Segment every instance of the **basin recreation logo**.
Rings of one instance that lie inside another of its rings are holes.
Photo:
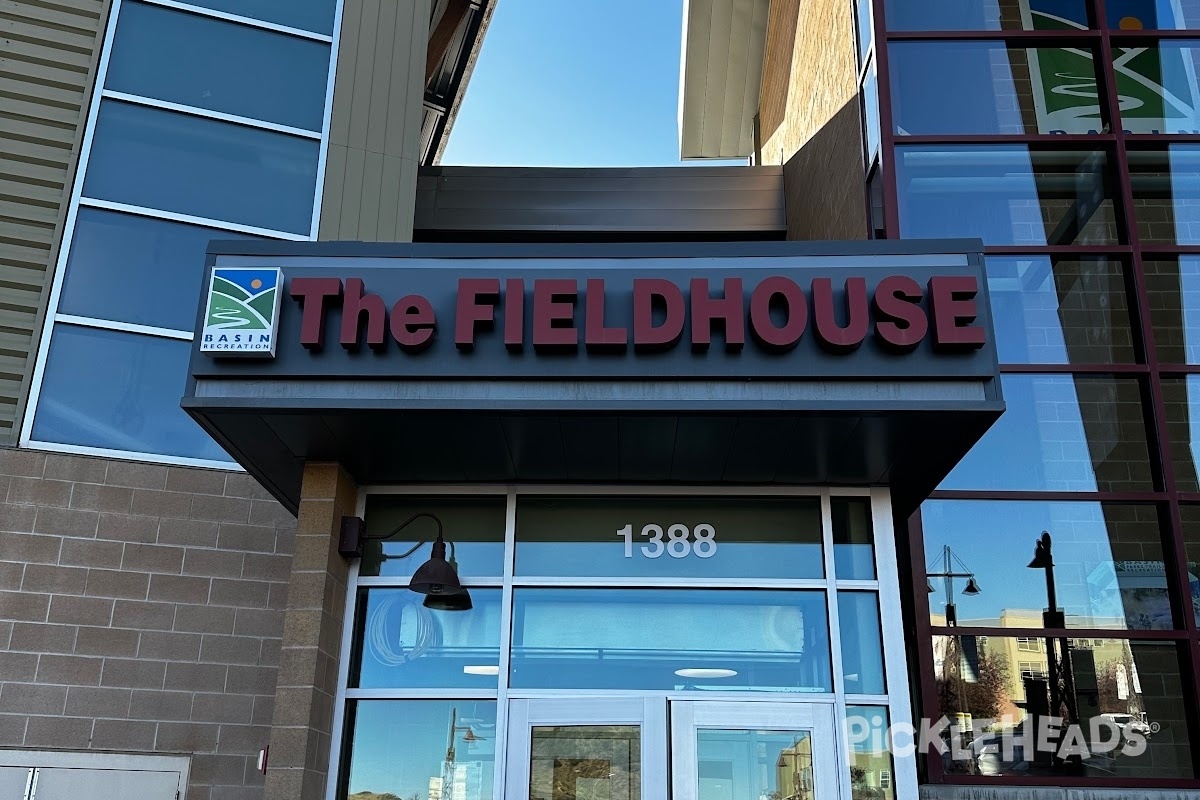
[[[265,357],[275,357],[277,324],[281,300],[282,272],[277,268],[214,268],[210,277],[200,347],[200,352],[233,356],[238,355]]]

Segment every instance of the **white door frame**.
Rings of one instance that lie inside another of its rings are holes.
[[[665,698],[641,697],[618,698],[608,697],[571,697],[559,699],[514,699],[509,702],[508,729],[504,797],[513,800],[529,798],[531,763],[531,729],[536,726],[636,725],[640,727],[641,800],[660,800],[667,796],[667,734]]]
[[[839,797],[838,739],[834,705],[830,704],[783,702],[776,703],[713,701],[676,701],[671,703],[672,800],[698,800],[698,772],[697,731],[704,729],[785,731],[809,731],[812,748],[814,797]]]

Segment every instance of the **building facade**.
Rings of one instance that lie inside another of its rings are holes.
[[[354,798],[858,798],[1200,796],[1200,488],[1193,456],[1196,298],[1200,7],[1187,0],[688,0],[683,11],[679,141],[683,158],[748,158],[748,167],[517,169],[437,167],[494,5],[463,0],[196,0],[17,1],[4,10],[0,150],[0,797]],[[850,281],[918,280],[978,274],[978,345],[946,348],[928,297],[929,335],[889,350],[875,299],[862,337],[837,310],[818,320],[817,287],[796,279],[814,305],[798,348],[769,292],[756,318],[753,296],[768,263],[788,276],[831,277],[830,308],[855,307]],[[630,281],[680,275],[745,288],[743,342],[728,319],[697,341],[697,284],[678,279],[691,346],[653,339],[657,305],[640,342]],[[223,297],[267,297],[275,360],[229,359],[202,352],[213,270],[276,270]],[[442,532],[471,608],[429,607],[406,587]],[[305,296],[296,280],[338,280],[322,341],[304,341]],[[438,274],[505,281],[470,324]],[[908,749],[882,732],[924,722],[935,732]],[[566,299],[533,288],[550,273],[577,284]],[[1052,720],[1076,733],[1038,734]]]

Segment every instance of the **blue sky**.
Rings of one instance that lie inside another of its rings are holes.
[[[683,0],[499,0],[443,160],[446,165],[535,166],[652,166],[678,164],[677,104]]]

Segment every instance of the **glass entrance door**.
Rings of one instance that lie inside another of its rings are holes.
[[[672,800],[760,800],[765,797],[780,800],[808,800],[837,797],[837,770],[833,704],[742,702],[702,702],[680,701],[671,703]]]
[[[514,800],[657,800],[667,796],[666,706],[663,698],[576,698],[510,700],[507,770],[505,797]]]
[[[833,704],[802,703],[670,701],[670,748],[667,733],[667,702],[662,698],[606,698],[512,700],[510,706],[506,793],[508,800],[659,800],[667,796],[668,772],[674,800],[808,800],[838,796]]]

